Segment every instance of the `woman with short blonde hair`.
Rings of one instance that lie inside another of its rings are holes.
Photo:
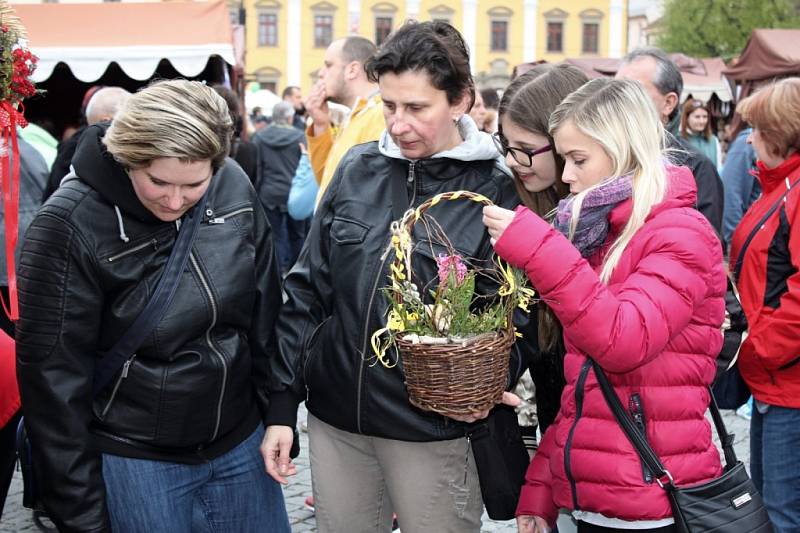
[[[19,265],[20,318],[17,331],[18,376],[33,459],[36,464],[42,504],[59,530],[134,532],[155,531],[188,532],[198,528],[235,533],[290,531],[281,489],[266,473],[259,449],[264,433],[263,420],[269,402],[266,387],[268,362],[277,352],[273,327],[283,298],[267,218],[248,179],[237,165],[226,162],[232,121],[223,98],[202,83],[177,80],[156,83],[131,96],[110,125],[100,123],[86,129],[72,161],[75,177],[64,182],[40,210],[29,229]],[[155,327],[142,329],[139,318],[165,277],[174,296]],[[173,277],[163,275],[176,257],[172,250],[196,227],[185,264]],[[145,339],[140,345],[118,351],[128,358],[118,361],[106,354],[134,327]],[[103,369],[111,369],[108,383],[93,390]]]
[[[521,532],[546,532],[553,526],[559,508],[569,508],[578,522],[578,533],[628,531],[668,533],[676,531],[668,497],[639,459],[605,400],[592,369],[592,359],[605,371],[614,389],[679,486],[700,483],[721,475],[721,464],[705,414],[710,398],[708,388],[715,374],[715,359],[722,344],[719,329],[723,319],[726,282],[720,242],[706,219],[694,209],[697,189],[689,169],[666,164],[663,130],[652,102],[637,81],[594,79],[567,97],[550,117],[550,132],[565,163],[561,178],[569,187],[570,195],[559,203],[554,226],[522,206],[514,212],[495,207],[484,207],[484,220],[499,256],[526,271],[530,280],[563,326],[567,354],[564,361],[566,384],[558,418],[548,430],[529,468],[516,514]]]

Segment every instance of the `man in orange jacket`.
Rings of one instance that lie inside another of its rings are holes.
[[[359,36],[351,36],[331,42],[326,51],[323,65],[319,71],[319,80],[312,89],[305,102],[305,107],[313,122],[306,131],[311,164],[320,186],[317,202],[321,199],[342,157],[353,146],[378,139],[385,127],[382,103],[377,85],[367,79],[364,64],[376,51],[375,45],[367,39]],[[343,123],[334,128],[330,118],[328,101],[348,106],[352,111]]]

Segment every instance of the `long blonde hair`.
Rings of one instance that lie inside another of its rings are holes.
[[[562,125],[568,122],[600,145],[613,163],[612,177],[630,175],[632,182],[632,213],[627,223],[606,254],[600,274],[601,281],[607,283],[625,248],[635,234],[643,225],[652,208],[664,198],[667,186],[665,166],[665,133],[654,105],[639,83],[634,81],[599,78],[590,81],[565,99],[552,114],[549,125],[553,136]],[[576,195],[572,203],[571,236],[577,226],[582,203],[586,196],[598,184]]]

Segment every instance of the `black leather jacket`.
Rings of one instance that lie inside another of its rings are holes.
[[[438,193],[457,190],[472,190],[509,209],[520,204],[510,177],[492,158],[468,161],[445,158],[426,159],[413,162],[380,154],[377,141],[352,148],[341,162],[329,188],[316,213],[306,244],[283,286],[288,297],[278,322],[279,359],[274,359],[268,424],[294,425],[297,404],[306,398],[309,411],[325,422],[345,431],[406,441],[431,441],[453,439],[464,435],[464,424],[411,406],[404,383],[402,363],[390,369],[375,363],[369,341],[373,332],[385,325],[388,304],[380,289],[388,285],[388,266],[392,256],[386,252],[390,239],[389,225],[393,217],[391,179],[405,182],[410,205],[417,206]],[[494,254],[482,218],[482,206],[471,201],[443,201],[428,211],[444,230],[454,246],[465,257],[488,260]],[[422,223],[414,226],[414,240],[418,245],[413,258],[413,271],[423,283],[436,278],[436,268]],[[512,354],[509,384],[515,383],[523,368],[518,348]]]
[[[184,463],[199,463],[227,452],[253,432],[267,409],[268,360],[275,354],[274,323],[280,308],[281,294],[268,223],[248,178],[231,159],[210,181],[207,209],[174,300],[158,326],[110,385],[91,401],[92,372],[99,353],[110,348],[144,308],[166,263],[176,236],[176,223],[160,222],[137,200],[129,179],[99,143],[104,130],[91,128],[84,135],[73,163],[79,177],[63,184],[42,208],[28,230],[19,269],[20,318],[17,333],[19,383],[43,501],[56,525],[64,531],[103,531],[109,528],[99,452]]]

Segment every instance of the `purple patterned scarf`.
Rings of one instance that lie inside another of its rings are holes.
[[[631,176],[626,175],[616,178],[607,180],[597,187],[593,189],[585,196],[581,206],[581,210],[576,229],[572,241],[583,257],[588,257],[595,253],[604,243],[609,229],[608,216],[612,209],[621,202],[631,197],[632,193],[632,183]],[[559,201],[555,222],[555,228],[568,238],[574,198],[573,194]]]

